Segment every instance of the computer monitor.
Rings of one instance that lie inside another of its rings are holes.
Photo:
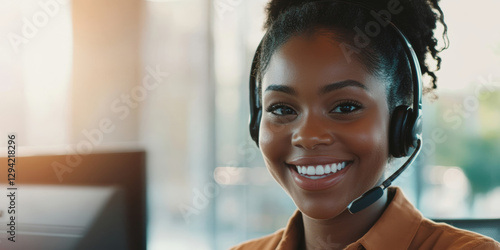
[[[140,152],[100,153],[81,156],[72,155],[64,155],[16,157],[16,243],[8,241],[10,219],[8,211],[9,202],[7,176],[7,158],[0,158],[0,173],[0,189],[6,194],[0,196],[0,250],[5,246],[9,249],[62,249],[146,249],[146,209],[145,170],[145,152]],[[73,171],[65,173],[62,179],[57,176],[53,167],[55,162],[65,164],[68,159],[76,159],[73,157],[81,157],[81,162],[72,167]]]
[[[57,250],[80,249],[128,249],[126,235],[127,227],[126,222],[124,193],[122,188],[110,186],[76,186],[54,185],[24,185],[16,190],[16,196],[15,220],[15,238],[10,233],[10,215],[5,207],[9,204],[9,196],[0,196],[1,211],[0,222],[0,245],[13,250],[38,249]],[[7,190],[8,186],[2,185],[0,189]],[[9,241],[11,236],[15,242]]]

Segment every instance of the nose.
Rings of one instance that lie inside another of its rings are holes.
[[[331,145],[334,141],[334,136],[331,128],[326,120],[327,118],[319,116],[311,115],[307,115],[300,123],[296,129],[292,136],[292,145],[298,147],[310,150],[314,149],[320,145]]]

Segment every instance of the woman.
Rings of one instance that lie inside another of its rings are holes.
[[[432,86],[425,89],[427,93],[435,88],[437,78],[425,62],[428,57],[434,60],[438,70],[441,63],[434,32],[438,21],[444,26],[444,38],[447,30],[437,0],[317,1],[271,0],[267,8],[266,33],[258,53],[258,64],[254,72],[258,88],[258,101],[263,108],[254,138],[262,152],[268,170],[293,200],[298,208],[286,227],[268,236],[240,244],[232,249],[482,249],[500,249],[500,245],[488,237],[436,223],[424,218],[406,199],[400,189],[393,187],[386,190],[379,199],[357,213],[351,214],[347,208],[350,203],[372,188],[382,184],[386,167],[396,155],[390,150],[391,117],[399,105],[413,105],[412,77],[404,47],[395,30],[390,28],[389,21],[395,24],[413,45],[421,72],[430,76]]]

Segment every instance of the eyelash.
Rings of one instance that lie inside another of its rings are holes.
[[[349,106],[354,107],[354,110],[346,112],[334,112],[334,113],[342,115],[346,115],[357,111],[362,108],[362,106],[359,102],[352,100],[344,100],[337,104],[333,110],[332,111],[337,109],[343,106]],[[289,115],[291,114],[287,114],[281,115],[273,113],[280,108],[287,108],[293,110],[294,113],[296,111],[288,105],[282,102],[278,102],[278,103],[270,105],[267,109],[266,107],[266,112],[271,113],[276,116],[284,116]]]
[[[294,109],[290,107],[286,104],[282,102],[278,102],[278,103],[270,105],[266,110],[266,112],[271,113],[276,116],[285,116],[283,115],[278,115],[273,112],[280,108],[288,108],[293,110]],[[295,113],[295,110],[294,111]]]
[[[350,106],[355,107],[355,109],[346,113],[342,113],[338,112],[341,114],[347,114],[358,111],[358,110],[362,108],[361,102],[360,104],[359,102],[352,100],[344,100],[346,101],[341,101],[339,104],[338,103],[334,109],[336,109],[342,106]]]

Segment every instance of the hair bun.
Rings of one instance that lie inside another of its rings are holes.
[[[267,4],[266,11],[267,18],[263,28],[268,29],[271,25],[279,16],[281,14],[290,8],[295,6],[299,6],[307,3],[316,2],[329,2],[326,0],[269,0],[271,1]],[[384,4],[384,6],[387,5],[387,1],[391,0],[367,0],[369,1],[363,0],[331,0],[331,2],[334,2],[350,4],[356,4],[362,6],[366,6],[372,9],[380,9],[373,6]]]
[[[392,15],[391,20],[405,35],[410,41],[415,51],[420,62],[422,73],[427,74],[432,77],[432,88],[436,88],[436,82],[437,78],[432,69],[431,71],[426,63],[426,56],[429,54],[436,62],[436,70],[440,70],[441,59],[437,54],[449,46],[449,42],[447,38],[447,26],[444,21],[444,16],[442,11],[438,4],[440,0],[336,0],[331,0],[332,3],[343,3],[364,6],[363,9],[370,9],[376,11],[385,10],[390,6],[399,5],[403,10],[400,15]],[[269,29],[273,23],[279,19],[279,16],[286,12],[293,7],[299,8],[305,4],[315,2],[330,2],[326,0],[270,0],[266,7],[266,12],[267,18],[263,28]],[[438,49],[438,42],[434,35],[434,31],[438,22],[442,24],[444,29],[442,35],[445,44],[442,48]],[[345,13],[344,17],[348,16],[351,17],[350,13]],[[355,15],[351,18],[358,18]],[[354,11],[352,14],[357,15]]]
[[[271,25],[278,17],[281,13],[293,6],[297,6],[306,3],[310,2],[314,2],[316,0],[271,0],[268,4],[266,8],[266,12],[267,18],[265,23],[264,26],[265,29],[268,29]]]

